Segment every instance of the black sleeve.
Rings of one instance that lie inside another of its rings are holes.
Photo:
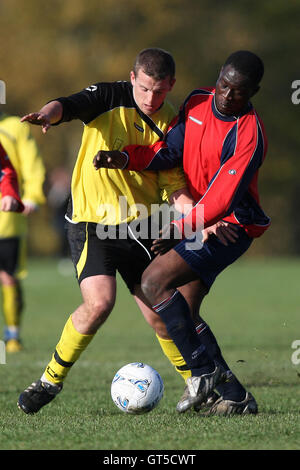
[[[96,83],[79,92],[66,97],[60,97],[55,99],[55,101],[59,101],[63,107],[63,114],[62,119],[55,124],[57,125],[61,123],[70,121],[74,119],[78,119],[87,124],[93,120],[99,115],[106,111],[110,108],[114,93],[115,83]]]

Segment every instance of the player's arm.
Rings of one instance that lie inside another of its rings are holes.
[[[30,113],[26,115],[21,118],[21,123],[26,121],[32,124],[42,126],[42,131],[44,134],[50,129],[51,125],[58,123],[62,119],[63,111],[63,106],[59,101],[55,100],[51,101],[45,105],[37,112]]]
[[[186,187],[185,187],[178,190],[171,194],[170,198],[169,196],[170,203],[173,207],[174,205],[175,210],[182,214],[186,214],[191,210],[195,203],[195,201]]]
[[[184,218],[173,222],[182,233],[188,232],[193,233],[200,229],[204,229],[213,225],[228,215],[233,211],[244,195],[262,163],[265,152],[265,145],[263,135],[260,127],[258,123],[252,124],[245,120],[240,125],[237,136],[235,149],[234,153],[221,160],[220,168],[209,183],[207,191],[188,214]]]
[[[122,152],[118,151],[104,151],[100,150],[93,159],[93,164],[96,170],[100,168],[121,169],[125,169],[137,171],[146,170],[157,170],[170,169],[182,165],[183,150],[185,131],[185,113],[183,108],[178,116],[173,120],[163,141],[159,141],[154,144],[148,146],[136,145],[130,145],[123,148]]]
[[[206,242],[211,235],[215,235],[225,246],[230,242],[234,243],[238,236],[238,226],[221,220],[210,226],[202,230],[203,237],[202,242]],[[195,204],[195,202],[187,188],[183,188],[171,194],[170,201],[178,212],[184,215],[188,214]]]
[[[202,243],[205,243],[212,234],[219,239],[221,243],[227,246],[229,242],[235,243],[238,237],[238,226],[221,220],[202,230]],[[177,228],[176,224],[172,223],[164,227],[161,231],[161,237],[153,241],[151,249],[155,255],[164,254],[176,245],[184,236],[183,232]],[[195,202],[187,188],[183,188],[174,192],[170,197],[170,202],[175,208],[177,212],[182,213],[183,216],[188,214],[194,206]]]
[[[165,253],[171,249],[182,239],[181,235],[178,230],[174,230],[175,226],[166,225],[160,232],[160,238],[154,240],[151,249],[152,252],[156,255],[160,254],[161,255]],[[185,186],[173,192],[168,198],[169,203],[175,211],[177,215],[184,214],[190,211],[194,204],[194,200],[189,192],[187,187]],[[165,173],[165,170],[159,173]],[[173,218],[175,215],[173,213]]]
[[[24,206],[20,198],[18,184],[17,175],[13,167],[2,146],[0,146],[0,165],[1,171],[0,184],[0,188],[2,196],[1,200],[0,209],[2,211],[8,211],[21,212],[24,210]]]
[[[46,133],[52,125],[57,125],[63,122],[68,122],[74,119],[78,119],[85,123],[88,123],[104,110],[110,101],[112,91],[109,85],[96,84],[70,96],[57,98],[44,105],[38,112],[25,115],[21,118],[21,122],[27,121],[33,124],[42,126],[42,132]]]

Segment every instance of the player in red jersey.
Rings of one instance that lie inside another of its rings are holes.
[[[21,201],[18,188],[17,175],[4,149],[0,143],[0,190],[1,194],[0,211],[4,211],[6,212],[10,211],[15,212],[22,212],[24,209],[23,203]]]
[[[186,301],[176,288],[195,279],[201,279],[206,295],[218,274],[242,255],[250,246],[254,238],[259,236],[268,228],[270,221],[260,206],[257,185],[258,171],[266,155],[267,141],[263,125],[249,100],[258,92],[264,69],[261,59],[250,51],[237,51],[229,56],[221,70],[215,88],[203,88],[194,91],[189,95],[163,141],[150,146],[127,146],[123,153],[99,151],[94,160],[94,167],[122,168],[138,170],[146,169],[153,170],[169,168],[182,164],[188,183],[189,191],[197,202],[187,216],[173,222],[168,229],[168,237],[163,237],[155,242],[153,249],[158,255],[145,271],[142,280],[142,288],[147,297],[166,324],[168,332],[192,370],[192,376],[187,381],[187,391],[177,406],[178,411],[184,411],[203,402],[209,394],[223,379],[228,366],[215,354],[216,361],[211,360],[200,336],[194,333],[194,325]],[[230,387],[224,385],[224,392],[210,410],[212,414],[257,413],[257,406],[253,397],[240,386],[240,396],[230,397]],[[215,236],[223,223],[232,224],[236,231],[234,241],[224,244]],[[182,240],[175,245],[172,240],[176,231],[180,232]]]

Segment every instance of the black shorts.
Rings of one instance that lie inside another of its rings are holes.
[[[0,239],[0,270],[5,272],[13,276],[17,270],[19,262],[20,250],[20,238],[16,237]]]
[[[74,224],[68,222],[66,226],[72,261],[75,266],[76,274],[79,284],[87,277],[98,275],[105,275],[116,276],[117,270],[122,277],[131,293],[133,293],[135,284],[140,284],[142,273],[150,263],[154,257],[150,249],[152,244],[153,238],[142,238],[135,235],[126,223],[118,226],[105,226],[89,222],[82,222]],[[103,239],[103,234],[107,232],[111,235]]]

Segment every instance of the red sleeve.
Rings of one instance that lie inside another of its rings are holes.
[[[128,162],[126,168],[128,170],[141,171],[148,168],[155,156],[161,148],[165,148],[165,144],[160,141],[156,143],[148,146],[136,145],[129,145],[123,148],[123,152],[128,156]]]
[[[128,156],[128,162],[125,169],[139,171],[146,169],[151,170],[159,170],[170,169],[182,165],[183,148],[184,140],[185,121],[184,112],[182,112],[177,116],[175,117],[171,123],[163,141],[159,141],[151,145],[146,146],[138,145],[130,145],[123,148],[123,152]]]
[[[0,146],[0,189],[3,197],[8,195],[13,197],[20,203],[16,212],[23,212],[24,206],[20,198],[17,177],[17,175],[5,151],[1,145]]]

